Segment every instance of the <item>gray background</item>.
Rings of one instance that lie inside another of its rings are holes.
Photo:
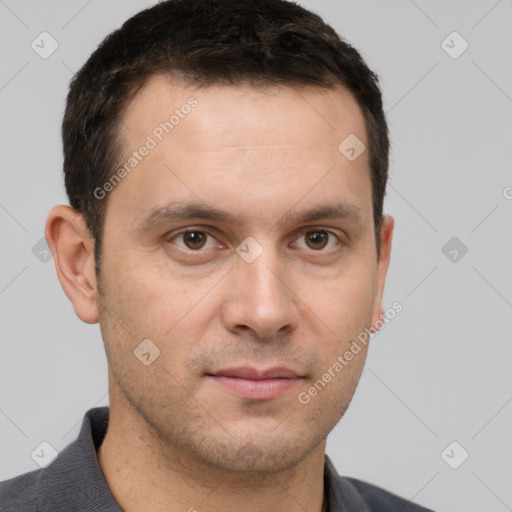
[[[385,210],[396,218],[396,228],[384,307],[399,299],[405,309],[374,338],[367,365],[350,409],[329,438],[327,451],[341,473],[367,480],[440,511],[504,511],[512,508],[512,346],[510,342],[512,297],[512,237],[511,233],[512,185],[512,0],[458,1],[395,0],[302,0],[301,4],[319,13],[361,52],[370,66],[380,75],[393,143],[390,179]],[[0,481],[38,467],[29,454],[44,440],[60,451],[77,436],[83,414],[88,408],[108,404],[105,356],[98,326],[85,325],[76,317],[57,280],[52,260],[46,261],[39,245],[48,211],[54,204],[66,202],[61,175],[60,125],[68,82],[104,36],[151,1],[46,1],[0,0],[0,52],[1,164],[0,219],[2,246],[0,277],[0,310],[2,331],[0,369]],[[46,30],[60,45],[48,59],[41,58],[30,46]],[[449,35],[456,30],[470,46],[457,59],[450,56],[464,48],[462,39]],[[461,445],[443,458],[441,453],[453,440]],[[462,448],[470,456],[457,470],[450,467],[461,462]],[[454,236],[456,245],[441,249]],[[461,242],[469,249],[462,257]]]

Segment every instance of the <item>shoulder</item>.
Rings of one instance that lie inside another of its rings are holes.
[[[342,476],[337,472],[329,457],[325,455],[324,485],[326,486],[328,500],[330,508],[333,512],[434,512],[431,510],[415,504],[410,501],[377,486],[352,477]]]
[[[0,483],[0,512],[7,512],[35,512],[38,510],[37,499],[37,489],[39,479],[43,470],[39,469],[7,480]]]
[[[49,465],[0,482],[0,512],[53,512],[85,509],[117,512],[120,510],[110,492],[98,465],[96,449],[100,445],[105,434],[108,422],[108,407],[90,409],[84,417],[78,438],[63,449]]]
[[[350,477],[344,477],[343,480],[354,488],[360,496],[371,512],[394,512],[398,511],[403,512],[434,512],[431,510],[423,507],[372,484]]]

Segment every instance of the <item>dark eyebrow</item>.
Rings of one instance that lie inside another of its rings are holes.
[[[222,209],[211,207],[203,203],[191,203],[185,204],[177,202],[153,209],[136,219],[138,229],[146,229],[159,224],[178,221],[197,219],[215,221],[235,225],[241,224],[243,219]],[[338,203],[334,204],[324,205],[297,212],[289,211],[278,220],[270,229],[280,224],[287,224],[311,222],[324,219],[329,220],[349,220],[360,224],[364,224],[364,216],[362,211],[358,206],[351,204]]]
[[[364,223],[364,216],[361,208],[353,204],[338,203],[334,204],[324,205],[293,213],[290,211],[283,216],[276,224],[291,223],[299,223],[310,222],[320,220],[347,220],[362,224]]]
[[[165,205],[151,210],[140,218],[137,218],[137,227],[141,229],[145,229],[159,224],[181,220],[200,219],[222,222],[229,224],[235,224],[239,222],[235,216],[225,211],[215,208],[210,207],[205,204],[199,203],[191,203],[185,204],[177,202]]]

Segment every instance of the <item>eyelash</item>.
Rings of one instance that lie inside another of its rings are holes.
[[[320,232],[328,233],[329,237],[327,244],[329,244],[332,238],[334,238],[336,243],[336,247],[342,244],[341,238],[334,232],[326,228],[308,227],[308,230],[302,231],[296,240],[300,239],[309,233]],[[173,235],[167,239],[167,243],[173,243],[174,240],[187,234],[192,232],[205,234],[208,237],[217,240],[215,236],[203,229],[186,228],[187,229]],[[191,254],[198,254],[206,252],[208,249],[201,248],[196,250],[191,249],[187,247],[176,244],[183,250]],[[323,248],[318,250],[310,249],[309,250],[314,253],[327,253],[334,248],[326,249]]]

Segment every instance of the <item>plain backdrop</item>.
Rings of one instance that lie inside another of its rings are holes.
[[[392,140],[392,157],[385,211],[395,217],[396,227],[384,305],[385,309],[398,299],[404,310],[374,338],[363,377],[348,412],[328,438],[327,451],[340,473],[366,480],[439,511],[504,511],[512,508],[512,345],[511,341],[512,263],[512,2],[508,0],[386,0],[301,0],[301,4],[319,14],[358,49],[380,77]],[[76,438],[85,410],[108,403],[106,359],[98,326],[85,325],[76,317],[57,280],[52,258],[47,258],[41,241],[46,216],[53,205],[67,202],[63,186],[60,126],[69,80],[104,37],[134,13],[153,4],[149,1],[49,0],[1,0],[0,5],[0,73],[1,143],[0,220],[2,244],[0,275],[1,354],[0,363],[0,481],[38,467],[30,455],[43,440],[59,451]],[[59,46],[45,59],[32,47],[44,36],[46,51]]]

